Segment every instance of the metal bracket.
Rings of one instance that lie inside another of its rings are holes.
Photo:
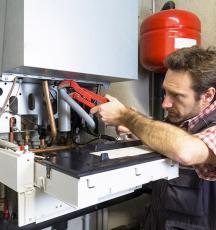
[[[169,163],[171,167],[174,167],[176,163],[176,162],[170,159]]]
[[[95,185],[93,185],[92,181],[89,179],[87,179],[87,187],[91,189],[95,187]]]
[[[135,174],[136,176],[140,176],[141,174],[138,168],[135,168]]]
[[[17,76],[15,74],[7,73],[3,73],[1,77],[1,80],[6,82],[10,82],[14,81],[14,80]]]

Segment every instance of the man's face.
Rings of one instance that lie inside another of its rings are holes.
[[[165,90],[165,94],[164,99],[162,104],[163,110],[164,108],[167,113],[167,118],[168,118],[170,122],[178,124],[179,123],[195,116],[199,114],[203,108],[203,106],[202,99],[197,99],[194,91],[191,87],[191,78],[189,73],[187,72],[178,72],[168,69],[163,84],[163,89]]]

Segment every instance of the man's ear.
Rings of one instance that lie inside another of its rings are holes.
[[[214,87],[212,87],[208,88],[208,89],[203,95],[203,101],[206,103],[211,103],[213,100],[215,96],[216,90]]]

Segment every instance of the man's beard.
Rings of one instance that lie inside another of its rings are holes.
[[[167,114],[166,119],[170,122],[174,124],[178,124],[184,121],[184,118],[179,116],[177,113],[173,112],[166,111]]]
[[[167,114],[166,119],[171,123],[178,125],[187,120],[192,118],[196,116],[200,113],[200,109],[196,106],[192,106],[194,107],[187,113],[188,114],[182,115],[176,111],[172,109],[168,110],[167,109],[165,113]]]

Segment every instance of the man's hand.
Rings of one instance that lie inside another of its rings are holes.
[[[127,112],[128,108],[115,98],[109,95],[106,95],[106,97],[109,101],[109,102],[99,105],[93,108],[92,108],[90,112],[93,114],[97,113],[103,122],[107,125],[117,126],[121,125],[121,120]]]
[[[116,127],[116,132],[118,135],[125,134],[123,135],[130,134],[131,133],[129,129],[127,127],[120,125]]]

